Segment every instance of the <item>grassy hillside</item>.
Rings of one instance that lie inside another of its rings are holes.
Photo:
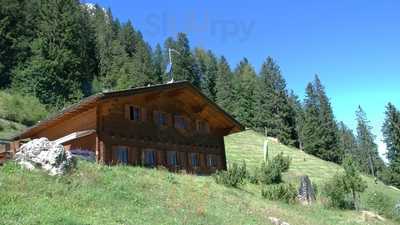
[[[19,132],[26,128],[26,126],[16,122],[14,122],[0,118],[0,139],[8,139],[15,135]]]
[[[28,172],[20,169],[11,162],[0,169],[0,224],[184,224],[269,224],[268,216],[279,217],[292,225],[301,224],[319,225],[338,224],[365,224],[358,212],[328,209],[319,204],[307,207],[299,205],[290,205],[279,202],[268,201],[261,198],[259,187],[250,183],[238,189],[230,188],[215,184],[214,180],[210,177],[195,176],[183,174],[174,174],[161,170],[148,169],[137,167],[108,167],[80,161],[76,170],[70,175],[58,178],[48,176],[40,172]],[[270,149],[275,154],[281,151],[293,157],[293,166],[284,178],[294,180],[296,176],[305,173],[310,175],[312,180],[320,182],[340,169],[339,167],[322,161],[281,145],[273,144]],[[263,138],[251,130],[225,138],[228,152],[228,158],[230,162],[245,159],[249,165],[256,165],[260,162],[262,155],[259,145]],[[380,184],[379,188],[398,196],[400,194]],[[397,223],[390,221],[371,223],[368,224],[386,224],[391,225]]]
[[[307,175],[310,177],[311,181],[316,183],[320,186],[328,179],[335,175],[335,173],[340,172],[344,169],[335,163],[328,162],[307,154],[300,150],[295,148],[288,147],[284,145],[274,142],[273,139],[269,139],[269,146],[270,158],[281,152],[291,157],[292,163],[288,172],[284,176],[286,181],[293,182],[297,182],[299,176],[303,175]],[[260,134],[250,130],[247,131],[231,135],[225,139],[225,143],[227,151],[227,158],[230,163],[245,160],[250,169],[255,166],[259,166],[263,159],[263,153],[262,148],[264,141],[264,137]],[[382,191],[391,198],[394,204],[400,200],[400,192],[383,184],[382,182],[375,183],[373,177],[362,176],[368,182],[368,188],[362,196],[363,204],[368,193],[375,191]]]

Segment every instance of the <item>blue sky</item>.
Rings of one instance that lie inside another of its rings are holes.
[[[267,1],[214,1],[207,0],[199,1],[127,1],[95,0],[86,2],[98,3],[104,7],[112,9],[113,14],[123,22],[131,20],[136,28],[142,32],[146,40],[153,46],[157,43],[162,43],[169,36],[175,36],[177,32],[184,32],[188,34],[192,47],[197,46],[213,50],[216,54],[225,56],[233,67],[244,57],[248,58],[257,71],[267,56],[271,56],[277,60],[290,89],[294,91],[303,98],[305,85],[318,73],[331,100],[337,120],[343,121],[355,130],[355,110],[359,104],[364,108],[370,120],[379,144],[382,138],[380,130],[384,117],[384,106],[390,101],[400,108],[400,3],[394,0],[365,1],[347,0],[323,1],[312,0],[294,1],[285,0]]]

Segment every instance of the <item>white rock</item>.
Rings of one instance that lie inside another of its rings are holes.
[[[48,172],[51,176],[57,175],[61,175],[65,173],[72,165],[72,155],[67,151],[65,151],[63,145],[53,143],[46,138],[38,138],[40,139],[35,139],[21,146],[15,157],[17,162],[22,166],[28,170],[32,170],[36,168],[40,168]]]
[[[281,219],[273,217],[268,217],[268,218],[273,225],[290,225],[290,224],[286,222],[281,220]]]

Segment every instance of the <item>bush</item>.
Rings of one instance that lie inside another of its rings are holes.
[[[268,185],[263,188],[261,192],[262,196],[263,197],[269,200],[276,201],[282,201],[288,203],[295,203],[296,201],[297,195],[297,191],[295,187],[291,184],[276,184],[272,185]]]
[[[353,209],[354,208],[358,210],[358,197],[359,193],[363,192],[367,187],[366,183],[361,177],[356,169],[354,161],[350,158],[345,158],[343,165],[345,172],[344,174],[336,174],[331,180],[326,183],[324,187],[324,191],[329,200],[329,205],[336,208],[349,209],[349,208]]]
[[[0,92],[0,118],[3,118],[12,121],[24,124],[25,125],[30,126],[36,123],[40,120],[46,117],[48,113],[44,105],[41,104],[38,99],[32,96],[17,94],[19,93]]]
[[[367,206],[367,208],[374,210],[376,212],[381,215],[385,215],[387,217],[391,217],[393,212],[393,206],[389,197],[383,193],[381,192],[372,192],[368,194],[366,202]]]
[[[247,175],[247,179],[250,183],[254,184],[258,184],[259,182],[260,170],[257,166],[253,172],[248,172]]]
[[[336,174],[333,178],[326,183],[325,184],[323,188],[324,194],[328,197],[329,201],[328,205],[335,208],[343,208],[341,209],[349,208],[353,208],[354,206],[348,201],[346,197],[347,193],[345,189],[342,176],[338,174]]]
[[[260,169],[257,169],[254,174],[253,173],[250,177],[250,182],[255,183],[260,183],[268,185],[271,184],[277,184],[282,182],[282,173],[288,170],[290,166],[291,159],[288,157],[284,157],[282,152],[278,154],[271,160],[266,163],[262,163]]]
[[[273,161],[269,161],[266,165],[264,162],[261,166],[259,180],[260,183],[268,185],[269,184],[278,184],[282,182],[282,173],[278,164]]]
[[[277,165],[280,169],[281,172],[285,172],[289,169],[291,161],[291,158],[288,156],[285,157],[282,152],[281,152],[273,158],[273,162],[277,164]]]
[[[227,171],[219,171],[213,175],[214,179],[215,179],[216,183],[231,187],[237,187],[241,184],[243,184],[247,175],[247,171],[245,162],[244,162],[240,165],[234,163],[229,167]]]

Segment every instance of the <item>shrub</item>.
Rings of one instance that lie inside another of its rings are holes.
[[[387,217],[391,217],[393,206],[392,206],[390,198],[388,196],[381,192],[372,192],[367,195],[366,205],[367,204],[368,209],[372,209],[379,214],[384,215]]]
[[[291,161],[291,158],[288,156],[285,157],[282,152],[281,152],[273,158],[273,162],[277,164],[277,165],[280,169],[281,172],[285,172],[289,169]]]
[[[240,165],[236,164],[238,163],[233,163],[228,169],[227,171],[219,171],[213,175],[216,182],[216,183],[231,187],[238,187],[238,185],[243,184],[245,179],[247,175],[247,171],[245,162],[244,162]]]
[[[269,200],[276,201],[282,201],[288,203],[292,203],[296,202],[297,195],[297,191],[295,187],[291,184],[285,184],[281,183],[283,184],[265,185],[261,192],[262,196],[263,197]]]
[[[336,208],[354,208],[358,210],[358,197],[359,193],[363,192],[367,187],[366,183],[361,177],[356,169],[354,162],[350,157],[344,160],[343,166],[345,170],[345,174],[336,174],[331,180],[326,183],[324,187],[324,191],[329,200],[329,205]]]
[[[346,196],[347,194],[344,185],[342,176],[338,174],[337,174],[326,183],[325,184],[323,188],[324,194],[328,197],[329,201],[328,205],[335,208],[343,208],[341,209],[348,208],[353,208],[353,206],[347,201]]]
[[[259,182],[260,170],[257,166],[254,171],[250,172],[247,173],[247,179],[250,183],[254,184],[258,184]]]
[[[260,183],[268,185],[269,184],[277,184],[282,182],[282,176],[280,168],[278,164],[273,161],[269,161],[266,165],[264,162],[261,166],[259,180]]]

